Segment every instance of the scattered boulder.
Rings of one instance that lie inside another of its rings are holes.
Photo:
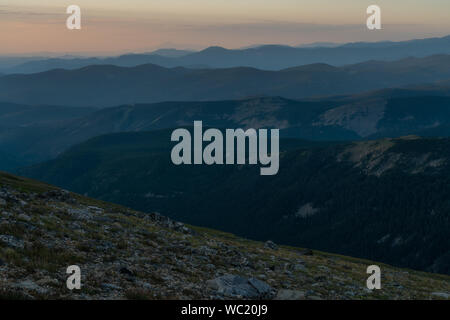
[[[27,202],[23,200],[19,200],[19,205],[23,207],[29,204],[27,203],[29,202]]]
[[[183,223],[174,221],[171,219],[156,212],[144,214],[143,219],[158,223],[160,226],[179,232],[186,234],[195,235],[195,231],[185,226]]]
[[[445,299],[450,299],[450,295],[449,293],[439,292],[433,292],[431,295],[434,297]]]
[[[71,208],[66,212],[74,218],[80,220],[89,220],[93,218],[93,215],[88,208]]]
[[[266,248],[273,250],[278,250],[278,246],[272,241],[270,241],[270,240],[266,242],[264,246]]]
[[[9,235],[0,235],[0,241],[10,247],[23,249],[24,247],[24,241],[13,236]]]
[[[30,280],[24,280],[24,281],[17,283],[14,287],[21,289],[33,291],[39,294],[44,294],[48,292],[48,290],[38,285],[34,282]]]
[[[31,221],[31,217],[27,215],[22,213],[23,214],[19,214],[18,217],[18,219],[24,221],[29,222]]]
[[[58,189],[54,189],[40,194],[37,196],[42,199],[48,199],[62,201],[66,201],[71,199],[72,198],[70,192],[66,190]]]
[[[101,214],[105,211],[103,209],[95,206],[90,206],[86,207],[89,208],[87,209],[97,214]]]
[[[301,271],[305,272],[307,269],[304,264],[297,263],[299,264],[294,264],[292,267],[293,271]]]
[[[100,286],[102,286],[102,288],[108,290],[108,291],[111,290],[119,291],[123,289],[119,286],[112,284],[108,283],[104,283]]]
[[[214,290],[219,294],[228,297],[233,298],[256,299],[269,299],[273,298],[274,294],[274,289],[264,282],[260,280],[253,278],[247,278],[237,275],[230,275],[228,274],[212,280],[207,281],[207,286]]]
[[[57,279],[49,277],[45,277],[41,279],[36,281],[36,284],[40,286],[51,286],[55,287],[60,285],[60,283]]]

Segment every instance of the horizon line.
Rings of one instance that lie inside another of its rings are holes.
[[[275,46],[295,48],[301,49],[304,46],[313,45],[317,44],[316,48],[329,48],[326,46],[322,47],[318,44],[327,44],[334,45],[337,47],[349,44],[368,43],[368,44],[379,43],[400,43],[418,40],[435,39],[441,39],[450,37],[450,34],[444,36],[418,37],[411,38],[407,40],[394,41],[392,40],[366,41],[340,42],[317,41],[301,43],[297,45],[278,43],[253,44],[237,47],[229,47],[218,45],[203,46],[199,49],[180,46],[160,46],[146,50],[135,50],[127,51],[125,50],[105,52],[101,51],[72,51],[68,52],[60,51],[52,51],[12,53],[0,53],[0,58],[26,58],[31,57],[54,58],[60,58],[66,56],[93,57],[109,57],[120,56],[130,54],[150,54],[160,50],[171,50],[199,52],[212,48],[219,48],[227,50],[245,50],[268,46]]]

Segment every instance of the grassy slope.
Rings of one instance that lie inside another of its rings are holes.
[[[30,221],[26,220],[9,204],[1,210],[13,212],[6,222],[0,220],[0,234],[8,234],[25,241],[23,250],[0,245],[0,258],[7,264],[1,268],[0,287],[0,298],[70,298],[149,299],[210,298],[215,295],[205,284],[206,280],[228,273],[256,277],[264,280],[277,290],[287,289],[304,291],[306,299],[420,299],[437,298],[432,292],[450,292],[450,277],[402,269],[358,259],[315,251],[310,255],[305,255],[302,249],[290,247],[281,247],[276,251],[264,247],[263,243],[242,239],[230,234],[202,228],[190,227],[194,230],[194,234],[186,234],[160,225],[145,218],[144,214],[115,205],[75,195],[76,203],[75,207],[96,206],[104,210],[93,219],[77,220],[64,210],[75,205],[55,200],[39,201],[33,194],[56,189],[52,186],[0,172],[0,187],[15,191],[15,196],[32,199],[20,211],[30,217]],[[65,267],[74,263],[79,265],[85,273],[81,293],[72,293],[65,289]],[[381,289],[370,293],[365,289],[366,267],[372,264],[381,265],[383,276]],[[116,270],[125,265],[134,273],[132,281]],[[26,279],[38,284],[38,291],[23,289],[23,283]],[[246,259],[253,266],[233,265],[238,259]],[[105,290],[105,282],[112,283],[119,289]],[[112,244],[108,251],[98,246],[106,242]],[[213,255],[201,253],[206,248],[217,251]],[[30,232],[23,229],[27,225],[38,227]],[[291,267],[300,262],[304,267],[298,270]]]

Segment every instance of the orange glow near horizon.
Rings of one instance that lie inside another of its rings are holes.
[[[50,0],[3,0],[0,4],[0,54],[20,54],[46,52],[65,53],[105,53],[142,52],[164,47],[199,49],[213,45],[235,48],[258,44],[282,44],[295,45],[314,42],[338,42],[400,40],[450,35],[450,0],[404,0],[390,1],[341,0],[338,5],[335,0],[317,0],[313,2],[298,0],[180,0],[76,0],[72,1]],[[365,27],[365,9],[373,2],[382,7],[383,30],[370,32]],[[66,29],[65,22],[68,16],[64,10],[71,4],[78,4],[82,10],[82,30],[70,31]]]

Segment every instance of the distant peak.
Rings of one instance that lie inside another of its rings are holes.
[[[228,51],[227,49],[219,46],[213,46],[209,47],[203,50],[202,52],[223,52]]]

